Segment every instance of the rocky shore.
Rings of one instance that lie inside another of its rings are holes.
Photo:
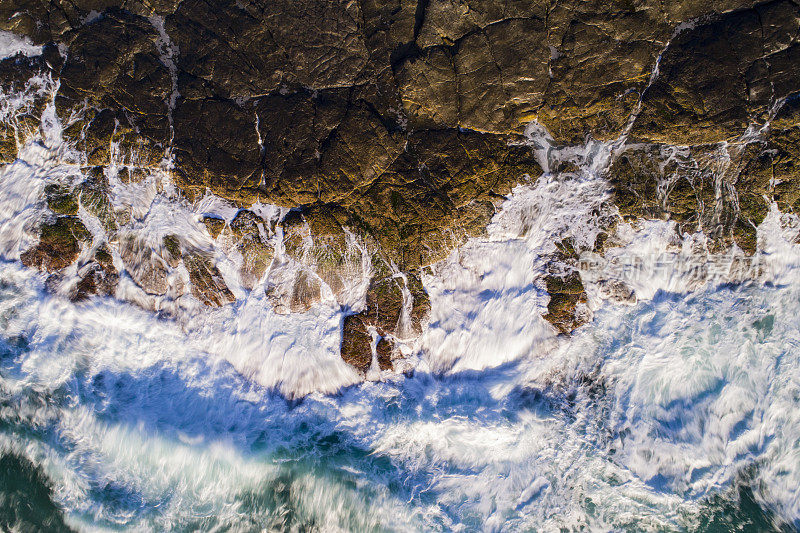
[[[394,341],[420,334],[430,305],[421,280],[424,270],[472,237],[480,236],[514,185],[537,179],[544,171],[525,129],[533,120],[545,128],[556,145],[582,145],[590,138],[615,143],[607,170],[610,217],[603,218],[601,237],[584,250],[568,239],[555,243],[550,272],[543,283],[551,297],[545,317],[564,335],[587,320],[580,310],[587,297],[574,261],[585,251],[601,253],[619,220],[673,219],[681,233],[704,232],[712,251],[736,246],[749,255],[757,249],[756,229],[774,202],[784,213],[800,210],[800,8],[794,2],[726,0],[720,2],[476,0],[304,0],[203,2],[196,0],[11,0],[0,5],[0,27],[42,47],[39,55],[18,54],[0,61],[0,92],[8,97],[0,110],[0,163],[11,163],[24,143],[39,136],[44,108],[52,101],[66,142],[79,152],[80,179],[46,187],[47,216],[39,223],[39,243],[22,254],[24,264],[50,272],[56,286],[64,269],[75,263],[79,281],[69,290],[73,299],[114,292],[123,269],[146,294],[178,296],[189,292],[206,306],[224,306],[236,300],[209,251],[175,233],[155,245],[143,242],[127,225],[132,215],[111,202],[107,175],[131,183],[156,170],[166,174],[181,196],[195,202],[210,192],[241,209],[227,221],[210,214],[204,220],[210,237],[241,258],[240,284],[251,291],[266,274],[265,290],[277,313],[307,312],[326,286],[350,313],[343,323],[342,358],[365,374],[376,361],[385,370],[400,356]],[[365,245],[372,274],[362,309],[347,307],[347,273],[360,268],[350,250],[352,238]],[[87,211],[103,227],[104,240],[94,238],[77,213]],[[284,208],[278,218],[264,218],[254,206],[265,203]],[[567,175],[579,171],[563,160],[548,173]],[[173,274],[186,269],[188,288]],[[45,79],[55,81],[54,91],[43,90]]]

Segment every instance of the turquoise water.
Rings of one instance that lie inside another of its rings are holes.
[[[521,360],[482,370],[440,375],[426,373],[349,387],[340,393],[289,400],[242,377],[231,365],[200,353],[185,357],[155,357],[135,366],[137,343],[159,326],[165,354],[181,339],[181,328],[118,302],[96,299],[77,309],[79,317],[102,315],[131,322],[122,334],[128,353],[92,341],[103,322],[77,320],[71,329],[54,331],[49,323],[69,304],[45,293],[40,279],[7,262],[0,268],[0,318],[4,330],[0,361],[0,502],[0,526],[9,531],[99,530],[244,531],[572,530],[745,531],[796,531],[797,423],[798,379],[798,327],[792,306],[800,304],[799,292],[790,287],[732,286],[692,296],[663,294],[634,307],[598,313],[594,323],[552,355],[560,364]],[[753,402],[740,401],[745,385],[752,392]]]

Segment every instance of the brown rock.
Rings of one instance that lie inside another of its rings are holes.
[[[113,264],[113,260],[106,244],[102,244],[95,252],[94,260],[83,266],[79,272],[81,278],[75,287],[71,297],[71,301],[81,301],[86,299],[95,294],[104,295],[114,295],[119,280],[119,276],[117,271]]]
[[[117,227],[117,222],[114,210],[109,197],[109,186],[102,167],[90,167],[82,170],[86,176],[83,182],[77,185],[74,190],[80,204],[88,212],[99,220],[107,232],[112,233],[116,231]]]
[[[213,216],[203,216],[203,222],[207,229],[212,239],[216,239],[220,234],[225,227],[226,223],[223,219]]]
[[[77,215],[78,209],[78,202],[75,195],[68,186],[57,183],[52,183],[45,186],[44,190],[48,207],[53,212],[60,215]]]
[[[3,110],[0,115],[0,164],[14,161],[17,156],[17,148],[33,137],[39,134],[39,128],[42,114],[48,101],[45,78],[49,75],[49,67],[42,57],[27,58],[22,54],[0,60],[0,93],[4,99]]]
[[[563,276],[551,275],[546,276],[545,280],[550,299],[548,306],[548,313],[543,317],[552,324],[563,334],[568,334],[581,325],[587,322],[587,318],[578,310],[578,305],[586,303],[587,297],[579,273],[574,271]]]
[[[372,347],[373,340],[370,334],[365,330],[363,321],[356,315],[346,316],[343,323],[343,333],[341,349],[341,356],[343,360],[363,373],[367,372],[371,367],[373,358]],[[387,370],[392,368],[391,352],[392,348],[390,342],[380,337],[375,348],[378,364],[380,370]]]
[[[182,247],[180,239],[177,235],[170,234],[164,236],[162,239],[162,248],[161,255],[171,268],[177,268],[182,257]]]
[[[713,18],[677,35],[662,56],[659,76],[643,96],[643,108],[636,121],[632,133],[638,139],[675,144],[703,144],[735,139],[742,135],[753,117],[763,122],[771,102],[800,89],[800,81],[792,67],[800,57],[800,9],[789,0],[761,4],[754,8],[734,11]]]
[[[260,150],[256,128],[256,117],[254,109],[241,107],[233,102],[222,100],[184,100],[180,100],[175,110],[173,120],[175,130],[174,147],[175,159],[179,169],[175,177],[180,186],[202,193],[207,186],[221,196],[237,200],[248,198],[250,193],[242,193],[241,188],[257,185],[260,180]]]
[[[372,360],[372,337],[369,330],[374,330],[381,338],[377,345],[378,362],[381,370],[391,368],[392,338],[406,338],[421,333],[421,325],[430,311],[430,302],[416,273],[407,273],[405,282],[399,277],[390,277],[372,281],[367,293],[367,308],[360,313],[346,317],[343,326],[341,353],[343,360],[365,373],[369,368]],[[405,283],[413,301],[409,316],[405,317],[403,313],[404,299],[401,284]]]
[[[100,17],[80,27],[71,42],[68,56],[61,71],[61,85],[56,103],[59,116],[66,121],[70,114],[82,109],[87,102],[90,108],[82,119],[65,129],[64,136],[79,143],[90,158],[89,164],[108,164],[108,141],[115,137],[122,141],[123,155],[130,157],[136,154],[143,167],[158,164],[170,139],[169,102],[173,89],[169,68],[161,60],[161,53],[156,44],[161,36],[148,19],[111,7]]]
[[[235,248],[241,253],[243,260],[239,273],[242,285],[248,289],[253,289],[263,276],[271,263],[274,253],[273,247],[262,238],[262,232],[266,233],[263,224],[263,220],[250,211],[241,210],[230,223],[230,230],[235,240]]]
[[[287,263],[281,263],[272,268],[267,282],[266,293],[276,313],[280,314],[301,313],[310,310],[312,306],[321,300],[322,295],[320,279],[312,272]]]
[[[196,0],[183,0],[173,16],[167,18],[167,31],[180,51],[179,68],[192,76],[206,81],[211,91],[225,99],[250,98],[274,92],[282,85],[300,85],[314,89],[350,86],[357,82],[366,64],[368,55],[361,30],[362,18],[358,2],[312,0],[300,2],[289,0],[235,2],[231,0],[211,4]]]
[[[197,252],[184,255],[183,261],[189,273],[192,294],[205,305],[213,307],[221,307],[234,301],[235,297],[228,288],[218,269],[209,258]]]
[[[81,249],[81,244],[91,242],[91,235],[76,217],[59,217],[52,221],[43,223],[40,228],[40,241],[36,246],[20,255],[20,259],[25,266],[33,267],[50,272],[58,271],[72,264],[77,258]]]
[[[120,236],[119,243],[119,254],[132,279],[146,292],[153,295],[164,295],[168,289],[167,277],[169,272],[169,264],[147,243],[139,239],[131,232]]]

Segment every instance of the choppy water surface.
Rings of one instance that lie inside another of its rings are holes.
[[[510,361],[494,367],[439,375],[418,371],[415,376],[353,386],[336,395],[313,394],[292,402],[246,379],[227,362],[185,348],[185,334],[174,324],[115,301],[97,300],[78,308],[43,293],[37,278],[10,262],[0,267],[3,332],[1,425],[3,523],[67,524],[78,530],[137,528],[152,530],[260,529],[381,530],[436,529],[639,529],[729,531],[731,522],[758,530],[784,522],[787,531],[798,514],[800,361],[798,357],[800,292],[794,287],[725,287],[697,295],[661,294],[632,308],[599,312],[595,323],[543,359]]]
[[[236,285],[232,267],[203,230],[198,214],[226,207],[212,197],[190,206],[152,176],[139,184],[112,183],[116,202],[131,203],[134,214],[130,229],[157,240],[177,227],[184,237],[214,252],[238,299],[233,305],[214,311],[186,304],[154,313],[123,277],[117,298],[95,298],[76,304],[45,290],[45,275],[21,267],[18,254],[35,239],[35,222],[43,211],[43,184],[81,172],[60,140],[52,108],[46,115],[45,137],[23,148],[19,161],[0,169],[0,523],[2,530],[292,531],[526,530],[795,531],[800,521],[800,251],[794,243],[797,223],[774,210],[760,228],[759,270],[753,277],[734,272],[715,278],[677,268],[647,269],[647,261],[668,249],[672,259],[695,258],[691,242],[669,243],[670,225],[662,222],[620,227],[621,244],[610,256],[642,259],[644,266],[630,282],[640,300],[630,305],[601,299],[595,271],[584,272],[594,320],[569,338],[558,337],[541,316],[548,299],[540,279],[557,237],[593,242],[607,187],[600,174],[615,146],[597,143],[559,151],[529,130],[546,172],[517,188],[492,223],[485,238],[473,239],[423,277],[432,302],[431,320],[423,336],[408,343],[408,375],[386,372],[365,383],[338,358],[342,310],[326,298],[305,314],[275,315],[258,285],[251,293]],[[547,172],[549,157],[573,160],[581,171],[561,177]],[[103,231],[81,210],[88,228]],[[354,299],[365,285],[356,279]]]

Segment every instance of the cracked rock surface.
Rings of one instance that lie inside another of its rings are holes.
[[[138,168],[170,165],[173,181],[191,199],[210,191],[246,209],[258,201],[294,209],[314,235],[341,245],[344,227],[378,243],[383,261],[408,274],[443,257],[468,237],[480,234],[511,187],[542,172],[522,134],[533,119],[546,127],[557,143],[583,143],[588,139],[628,139],[608,174],[614,204],[625,219],[662,218],[675,219],[681,231],[704,230],[719,247],[735,244],[748,253],[755,249],[755,229],[774,200],[786,211],[800,208],[797,97],[800,86],[800,8],[794,2],[741,0],[665,2],[653,0],[269,0],[9,0],[0,4],[0,29],[15,32],[47,47],[40,58],[15,57],[0,61],[0,87],[5,93],[36,73],[59,79],[56,109],[65,126],[64,136],[84,152],[87,167],[109,166],[114,145],[133,176]],[[343,353],[365,372],[376,354],[380,368],[390,364],[391,339],[398,336],[398,279],[387,273],[370,286],[367,311],[346,320]],[[548,318],[566,333],[581,322],[569,313],[586,298],[579,278],[547,280],[553,299]],[[37,127],[43,104],[33,93],[11,123],[0,128],[0,161],[14,160],[17,145]],[[198,299],[221,306],[234,298],[207,257],[191,253],[183,259],[200,290]],[[274,252],[251,229],[235,237],[251,287],[265,271]],[[79,247],[59,218],[28,261],[47,270],[57,267],[41,251],[50,246],[71,257]],[[289,297],[288,308],[304,309],[318,291],[305,279],[301,297]],[[331,265],[321,276],[334,288],[339,283]],[[108,211],[85,192],[82,206]],[[368,311],[385,299],[386,317]],[[72,204],[52,202],[66,217]],[[150,290],[163,292],[160,273]],[[424,300],[422,285],[410,291]]]

